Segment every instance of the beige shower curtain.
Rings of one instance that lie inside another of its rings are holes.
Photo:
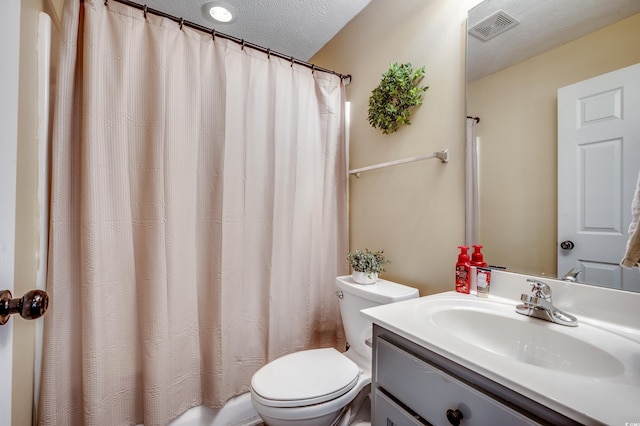
[[[339,77],[312,70],[189,28],[114,2],[68,0],[65,9],[54,124],[49,293],[52,301],[45,322],[44,358],[39,423],[55,425],[162,425],[192,406],[203,404],[219,408],[230,397],[248,390],[251,376],[264,363],[285,353],[312,347],[342,346],[344,341],[334,286],[335,275],[347,273],[346,182],[343,85]]]

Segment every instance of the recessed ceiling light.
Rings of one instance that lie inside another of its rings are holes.
[[[215,1],[206,3],[202,7],[202,12],[205,17],[209,20],[218,23],[229,23],[233,22],[236,18],[236,14],[234,9],[229,5],[223,2]]]
[[[213,19],[222,22],[228,22],[233,19],[233,15],[229,10],[222,6],[214,6],[210,8],[209,12]]]

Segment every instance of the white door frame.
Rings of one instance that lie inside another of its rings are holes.
[[[0,290],[7,289],[13,292],[14,272],[16,189],[17,144],[18,130],[18,97],[20,34],[20,0],[4,0],[0,17],[0,56],[4,63],[0,68],[0,138]],[[11,421],[11,404],[13,336],[12,319],[5,326],[0,326],[0,382],[3,386],[0,390],[0,411],[3,417],[0,422]]]

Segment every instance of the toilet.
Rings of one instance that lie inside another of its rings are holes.
[[[354,282],[350,276],[336,277],[337,294],[348,346],[347,352],[341,353],[332,348],[307,350],[285,355],[267,364],[254,374],[251,381],[251,397],[254,408],[268,426],[327,426],[347,424],[352,406],[361,404],[371,382],[371,368],[372,348],[365,343],[372,336],[372,323],[360,315],[360,310],[367,308],[419,297],[418,289],[380,279],[375,284],[363,285]]]

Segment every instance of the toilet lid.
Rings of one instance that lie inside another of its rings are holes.
[[[352,361],[333,348],[308,350],[286,355],[269,363],[256,372],[252,377],[251,384],[254,393],[258,395],[262,404],[277,407],[295,407],[321,403],[338,397],[349,391],[357,383],[360,370],[358,366]]]

